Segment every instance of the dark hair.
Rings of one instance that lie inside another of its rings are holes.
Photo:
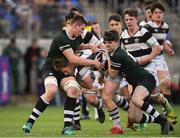
[[[68,59],[64,56],[62,56],[62,57],[58,55],[59,56],[54,56],[52,62],[53,68],[56,70],[58,70],[63,67],[67,67],[69,64]]]
[[[133,17],[138,17],[138,11],[134,9],[130,8],[128,8],[124,10],[124,17],[126,14]]]
[[[154,3],[151,7],[151,12],[153,13],[154,12],[156,8],[162,10],[160,11],[165,12],[165,10],[164,6],[160,3]]]
[[[113,15],[109,16],[108,22],[112,21],[110,20],[116,20],[114,21],[121,22],[122,21],[121,16],[118,14],[111,14]]]
[[[145,9],[145,11],[150,10],[151,10],[152,6],[151,4],[148,4]]]
[[[70,10],[70,12],[79,12],[79,9],[75,8],[77,7],[72,7]]]
[[[65,21],[67,22],[69,20],[73,19],[73,18],[76,14],[76,13],[72,11],[68,13],[65,17]]]
[[[104,40],[107,41],[118,41],[119,39],[119,33],[115,30],[106,30],[104,34]]]
[[[73,24],[74,23],[78,23],[87,25],[88,23],[85,19],[81,14],[75,14],[75,15],[72,19],[71,23]]]

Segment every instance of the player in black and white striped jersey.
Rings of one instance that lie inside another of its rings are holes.
[[[127,28],[127,29],[124,30],[122,34],[122,42],[125,49],[136,58],[137,62],[137,63],[141,65],[153,75],[156,80],[156,85],[157,87],[155,92],[151,94],[151,97],[159,103],[163,105],[163,107],[167,109],[171,107],[166,99],[163,95],[159,93],[158,87],[159,85],[159,81],[157,77],[157,71],[156,66],[153,60],[161,51],[160,45],[159,44],[154,36],[145,28],[138,25],[138,19],[137,21],[138,16],[138,12],[136,10],[130,9],[126,9],[124,12],[125,23]]]
[[[145,12],[145,19],[140,22],[139,25],[140,26],[145,26],[150,20],[151,22],[151,15],[152,17],[151,9],[151,5],[147,5],[144,12]]]
[[[176,53],[174,51],[172,48],[172,43],[167,39],[169,30],[169,27],[167,23],[163,21],[164,19],[164,15],[165,9],[163,5],[159,3],[154,3],[151,8],[152,16],[152,21],[148,22],[146,26],[145,26],[153,35],[158,41],[161,46],[161,53],[155,58],[155,62],[157,67],[158,79],[159,77],[161,91],[165,97],[169,98],[171,94],[170,91],[170,81],[171,81],[168,67],[164,57],[163,54],[164,50],[168,55],[172,56]],[[174,118],[174,114],[172,108],[168,108],[170,109],[166,109],[167,114],[171,121],[171,122],[175,123],[176,121]]]

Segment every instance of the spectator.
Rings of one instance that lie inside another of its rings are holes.
[[[35,36],[38,37],[40,32],[41,26],[41,18],[39,12],[39,7],[37,5],[33,5],[32,8],[32,18],[31,16],[32,20],[31,28],[32,30],[34,38]]]
[[[42,79],[41,74],[40,72],[45,61],[45,57],[47,56],[48,52],[47,50],[42,48],[40,51],[40,56],[37,61],[37,66],[38,64],[37,68],[37,72],[38,70],[37,75],[38,75],[37,78],[37,89],[38,87],[37,95],[40,96],[44,93],[45,89],[44,88],[44,84]]]
[[[27,49],[24,56],[25,69],[26,83],[25,91],[23,91],[27,94],[30,94],[31,93],[30,89],[31,83],[30,84],[31,80],[31,71],[34,67],[37,71],[37,62],[40,56],[40,49],[37,44],[37,40],[35,39],[33,39],[31,44]]]
[[[20,50],[16,47],[16,39],[14,38],[13,37],[10,41],[10,42],[7,46],[3,51],[3,55],[8,56],[10,61],[10,69],[11,85],[12,83],[11,88],[11,92],[16,95],[19,94],[20,94],[19,85],[19,65],[22,54]]]

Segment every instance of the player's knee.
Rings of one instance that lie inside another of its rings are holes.
[[[166,78],[165,78],[161,80],[161,84],[163,87],[170,88],[170,82],[171,84],[170,79]]]
[[[132,102],[135,106],[140,107],[141,106],[140,103],[141,99],[137,97],[132,97],[131,102],[132,100]]]
[[[46,94],[47,92],[49,96],[50,95],[52,97],[54,97],[58,91],[58,89],[56,85],[48,85],[46,88]]]
[[[70,80],[66,81],[66,83],[64,85],[64,89],[67,95],[68,96],[73,98],[77,98],[79,96],[79,92],[80,88],[78,83],[74,80]]]
[[[52,76],[48,77],[47,77],[44,82],[46,94],[47,92],[49,96],[50,94],[51,97],[55,96],[56,92],[57,94],[58,88],[57,79],[55,77]]]
[[[79,94],[79,91],[75,88],[73,87],[69,89],[66,91],[67,96],[73,98],[77,98]]]
[[[110,99],[111,101],[111,96],[109,94],[103,93],[102,92],[102,97],[103,101],[105,104],[109,102]]]

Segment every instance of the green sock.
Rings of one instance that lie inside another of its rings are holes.
[[[165,104],[163,104],[163,106],[165,110],[166,111],[168,116],[173,116],[173,109],[166,98],[165,99]]]

